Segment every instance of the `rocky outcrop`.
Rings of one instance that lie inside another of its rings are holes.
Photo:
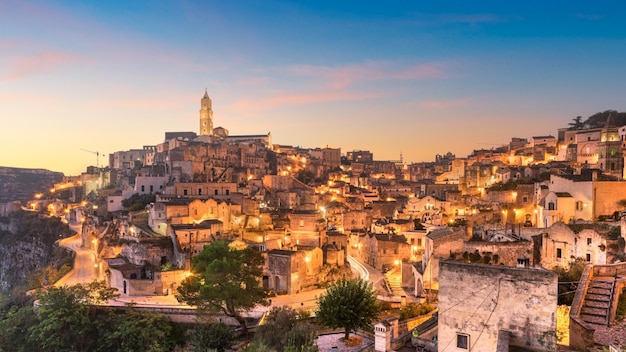
[[[35,213],[17,212],[11,215],[7,221],[0,222],[0,292],[10,292],[16,285],[25,284],[31,287],[27,281],[31,275],[43,272],[45,268],[50,267],[54,270],[71,259],[71,254],[58,246],[58,240],[71,235],[71,230],[57,218],[44,218]]]

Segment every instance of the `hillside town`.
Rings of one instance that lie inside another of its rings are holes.
[[[209,243],[225,239],[232,247],[257,249],[264,257],[262,285],[273,297],[294,296],[322,288],[350,271],[356,261],[382,278],[376,287],[379,299],[393,306],[427,302],[438,307],[437,327],[418,336],[408,334],[410,327],[395,320],[384,320],[375,325],[376,342],[371,350],[389,351],[411,343],[422,350],[443,350],[438,341],[452,341],[458,350],[503,351],[510,350],[555,351],[566,335],[569,348],[584,351],[598,344],[609,345],[616,341],[600,341],[596,332],[615,326],[618,301],[626,286],[626,129],[610,112],[602,125],[571,124],[558,130],[557,135],[515,136],[508,144],[459,156],[443,150],[432,161],[408,163],[403,160],[377,160],[369,150],[343,150],[339,147],[306,147],[278,144],[267,130],[254,135],[233,135],[226,127],[214,127],[212,101],[206,90],[200,101],[198,132],[182,131],[165,132],[162,142],[104,155],[94,151],[96,163],[79,176],[67,176],[48,191],[36,194],[26,203],[12,201],[0,204],[0,217],[17,210],[44,211],[81,227],[81,246],[96,252],[99,275],[123,297],[175,297],[181,282],[189,275],[194,258]],[[588,264],[575,290],[570,312],[562,315],[557,307],[561,292],[554,268],[568,269],[576,260]]]

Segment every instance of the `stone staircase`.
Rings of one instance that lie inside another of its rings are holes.
[[[611,318],[610,313],[610,306],[612,301],[614,284],[615,279],[611,277],[596,277],[591,280],[588,287],[587,292],[584,298],[583,305],[580,314],[582,320],[589,323],[608,326]]]
[[[405,294],[401,284],[401,273],[399,268],[395,267],[386,273],[385,274],[385,278],[387,282],[388,286],[392,292],[393,296],[404,296]]]

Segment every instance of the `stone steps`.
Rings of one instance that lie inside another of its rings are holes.
[[[588,300],[587,302],[586,300],[584,306],[586,307],[601,308],[608,309],[610,306],[610,302],[606,301],[594,301]]]
[[[402,283],[399,269],[394,268],[385,274],[385,278],[387,282],[388,286],[392,292],[393,296],[401,296],[405,295],[404,291],[402,288]]]
[[[609,280],[603,279],[601,280],[593,279],[589,284],[583,303],[580,316],[583,321],[594,324],[607,325],[610,321],[610,308],[613,292],[614,282]]]

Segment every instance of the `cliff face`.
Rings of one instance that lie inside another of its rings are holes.
[[[46,281],[64,264],[71,262],[71,254],[64,249],[59,247],[56,241],[71,234],[69,227],[56,218],[40,218],[38,214],[22,212],[17,212],[6,218],[2,218],[0,225],[0,292],[8,292],[18,285],[24,285],[28,288],[34,288],[33,285],[51,283]]]
[[[6,167],[0,166],[0,202],[5,202],[18,200],[24,203],[33,197],[35,193],[49,190],[54,184],[62,181],[64,175],[60,172],[55,172],[43,169],[30,169]]]

